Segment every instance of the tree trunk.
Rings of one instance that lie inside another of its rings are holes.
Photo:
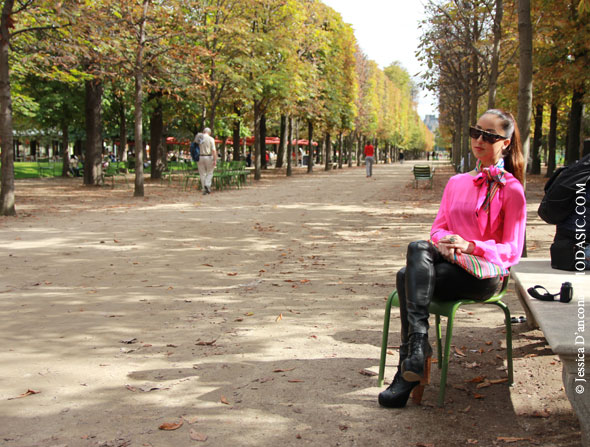
[[[488,102],[487,108],[491,109],[495,108],[495,104],[497,88],[497,83],[500,54],[500,44],[502,36],[502,30],[501,26],[503,15],[503,0],[496,0],[495,5],[495,11],[493,27],[493,32],[494,38],[493,42],[492,57],[490,69],[489,83]]]
[[[276,168],[282,168],[284,162],[284,158],[287,145],[287,119],[286,115],[281,115],[280,124],[280,141],[277,153]]]
[[[530,130],[532,110],[532,85],[533,77],[532,30],[530,6],[530,0],[518,0],[518,24],[519,46],[520,57],[519,64],[518,116],[518,123],[521,137],[524,161],[526,174],[526,166],[528,159],[530,144]],[[526,187],[526,176],[524,183]]]
[[[344,133],[340,132],[339,137],[339,145],[338,164],[338,168],[341,169],[342,169],[343,163],[343,155],[344,143],[343,134]]]
[[[12,108],[9,67],[9,40],[10,36],[8,28],[11,23],[11,17],[14,0],[5,0],[3,6],[0,24],[0,124],[1,172],[0,209],[0,215],[7,216],[16,216],[15,201],[13,139],[12,116]]]
[[[85,81],[85,115],[86,141],[84,159],[84,185],[98,185],[101,179],[102,171],[101,159],[102,151],[101,124],[101,108],[103,88],[102,83],[96,79]]]
[[[162,100],[163,94],[161,90],[158,90],[154,95],[154,99],[155,103],[150,120],[150,139],[151,179],[161,179],[163,170],[165,169],[166,157],[164,134],[163,113],[163,109]]]
[[[126,116],[126,107],[124,95],[121,95],[120,100],[119,116],[120,128],[120,136],[119,134],[120,143],[119,150],[120,154],[117,154],[120,161],[126,162],[128,158],[127,155],[127,139]]]
[[[62,140],[61,147],[62,167],[62,172],[61,176],[66,178],[69,171],[70,165],[69,153],[68,149],[69,143],[69,127],[67,123],[62,123]]]
[[[286,176],[292,176],[292,161],[293,143],[292,145],[293,137],[293,119],[290,115],[288,118],[288,122],[287,141],[288,139],[287,148],[287,163]]]
[[[464,98],[463,96],[464,105],[462,113],[461,126],[462,124],[461,141],[461,159],[463,163],[463,172],[467,172],[468,169],[471,151],[470,140],[468,136],[469,135],[470,117],[470,98],[468,89],[464,89]]]
[[[255,180],[261,180],[261,149],[260,140],[261,136],[260,131],[260,124],[262,113],[262,105],[260,101],[254,101],[253,109],[254,111],[254,134],[255,140],[254,144],[255,148],[254,159],[254,164],[255,168],[254,177]]]
[[[235,119],[233,125],[233,160],[237,161],[241,159],[240,152],[241,152],[240,143],[240,133],[241,123],[240,119]],[[240,114],[240,109],[237,104],[234,104],[234,112],[239,118]]]
[[[568,120],[567,139],[566,164],[570,165],[580,158],[580,142],[581,144],[580,134],[582,122],[583,107],[584,87],[582,83],[578,85],[574,86],[572,98],[572,102]]]
[[[307,173],[313,173],[314,157],[313,134],[313,123],[311,119],[309,119],[308,122],[308,160]]]
[[[536,105],[535,118],[535,124],[533,140],[531,174],[539,175],[541,171],[540,154],[540,150],[542,142],[542,134],[543,112],[544,107],[542,103]]]
[[[261,165],[263,170],[268,168],[267,164],[266,155],[267,154],[266,147],[266,138],[267,134],[266,121],[266,115],[267,114],[263,113],[260,119],[260,139]]]
[[[557,104],[553,103],[551,106],[549,130],[548,141],[548,146],[549,151],[547,159],[548,160],[546,177],[550,177],[555,170],[556,166],[556,153],[557,131],[557,113],[558,109]]]
[[[144,197],[144,192],[143,152],[143,139],[142,141],[143,127],[142,122],[143,116],[142,112],[143,96],[143,59],[145,43],[145,28],[147,15],[149,4],[151,0],[143,0],[143,11],[142,18],[139,25],[138,44],[135,66],[135,108],[134,112],[135,126],[135,186],[134,197]]]
[[[331,140],[329,131],[326,131],[325,138],[325,171],[327,171],[331,170],[332,164],[331,144]]]
[[[347,140],[347,152],[348,158],[347,163],[349,168],[353,167],[352,166],[352,156],[354,148],[354,138],[353,134],[350,134]]]

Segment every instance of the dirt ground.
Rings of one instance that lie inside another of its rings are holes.
[[[206,195],[153,183],[146,184],[146,198],[134,199],[130,188],[83,188],[78,178],[17,181],[17,218],[0,218],[0,444],[7,447],[224,446],[497,446],[580,446],[580,427],[563,390],[560,359],[550,351],[541,332],[528,330],[525,324],[514,324],[514,387],[502,383],[478,389],[480,378],[506,378],[503,315],[496,307],[460,310],[453,340],[457,349],[450,365],[446,406],[436,407],[440,374],[436,367],[420,407],[410,402],[404,410],[383,409],[376,403],[378,363],[385,299],[395,285],[395,272],[403,265],[407,243],[427,237],[446,181],[452,173],[449,166],[438,164],[433,189],[412,189],[411,163],[376,166],[369,180],[361,167],[285,178],[282,173],[265,173],[264,179],[245,188]],[[528,248],[530,257],[547,257],[554,229],[536,216],[544,178],[528,177]],[[391,380],[397,360],[399,317],[393,312],[386,380]],[[507,301],[514,316],[525,315],[511,286]]]

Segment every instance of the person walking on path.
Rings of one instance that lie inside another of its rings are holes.
[[[445,188],[439,210],[431,229],[429,241],[412,241],[407,248],[406,266],[397,273],[396,282],[400,305],[401,335],[398,369],[390,386],[378,395],[380,406],[395,408],[404,407],[412,391],[416,388],[414,399],[419,402],[425,384],[428,380],[432,348],[428,340],[429,305],[433,297],[440,299],[460,299],[485,300],[492,296],[510,267],[518,263],[523,249],[526,223],[526,203],[522,184],[524,163],[518,127],[512,114],[498,109],[490,109],[481,116],[474,127],[470,127],[471,149],[477,160],[475,170],[451,177]],[[484,270],[489,270],[487,275],[480,274]]]
[[[197,134],[194,141],[199,144],[200,152],[200,158],[198,162],[198,169],[202,187],[203,195],[210,194],[214,170],[216,168],[217,160],[217,154],[215,145],[215,141],[211,136],[211,128],[205,128],[202,133]]]
[[[374,162],[374,148],[372,144],[368,143],[365,147],[364,150],[366,169],[366,177],[372,177],[372,169]]]

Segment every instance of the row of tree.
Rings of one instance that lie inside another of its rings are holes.
[[[189,138],[206,125],[219,137],[234,136],[234,158],[240,155],[239,137],[252,133],[255,138],[255,178],[259,180],[266,160],[264,140],[267,133],[280,133],[279,164],[286,162],[288,175],[291,169],[291,148],[286,146],[304,124],[308,140],[320,140],[327,169],[332,165],[331,142],[338,141],[339,165],[356,150],[358,160],[361,148],[367,140],[390,152],[396,149],[432,150],[433,137],[416,113],[414,84],[406,71],[396,63],[382,70],[359,50],[352,28],[343,22],[339,14],[318,0],[96,0],[4,0],[0,28],[0,132],[2,155],[1,215],[14,215],[13,127],[22,131],[37,129],[60,136],[65,176],[68,160],[67,148],[71,139],[84,140],[84,184],[97,185],[101,175],[103,139],[118,140],[123,147],[131,136],[136,168],[134,196],[144,196],[144,139],[150,138],[151,177],[159,178],[166,165],[166,136]]]
[[[427,14],[422,24],[423,33],[418,55],[430,68],[424,77],[425,85],[439,94],[441,133],[453,148],[451,157],[457,166],[462,158],[468,159],[469,147],[468,128],[486,108],[498,107],[517,112],[527,152],[525,158],[531,158],[531,173],[540,173],[541,147],[545,143],[549,176],[555,168],[557,144],[559,140],[565,147],[567,164],[578,160],[582,151],[583,135],[588,135],[588,129],[583,128],[583,107],[588,101],[590,54],[590,0],[539,0],[532,3],[528,0],[430,0],[426,5]],[[534,120],[534,136],[529,155],[528,149],[531,109]]]

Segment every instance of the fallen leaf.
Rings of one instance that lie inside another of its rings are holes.
[[[126,389],[127,389],[133,392],[136,392],[137,390],[136,388],[130,385],[126,385]]]
[[[283,369],[276,369],[272,371],[275,373],[280,373],[285,372],[292,371],[297,368],[293,367],[293,368]]]
[[[486,381],[483,382],[478,384],[476,387],[476,389],[480,389],[488,387],[492,385],[492,383],[486,380]]]
[[[16,397],[6,399],[8,400],[12,400],[21,398],[36,394],[40,393],[40,391],[37,391],[29,389],[26,392]]]
[[[455,347],[454,350],[456,354],[462,357],[465,357],[465,354],[457,347]]]
[[[345,425],[339,425],[339,429],[342,431],[344,431],[348,429],[349,427]]]
[[[247,316],[252,316],[255,314],[252,312],[248,312],[243,315]]]
[[[485,344],[489,346],[492,345],[493,342],[491,341],[486,341]]]
[[[178,429],[179,428],[183,425],[183,419],[181,419],[177,422],[168,422],[164,423],[158,427],[161,430],[165,430],[169,431]]]
[[[542,410],[538,410],[533,412],[531,416],[533,417],[542,418],[547,418],[551,415],[550,414],[549,410],[544,409]]]
[[[207,441],[208,437],[206,434],[202,433],[196,431],[191,429],[189,434],[191,439],[195,441],[203,442]]]
[[[468,439],[467,442],[467,444],[471,444],[473,445],[478,444],[479,441],[474,439]]]
[[[236,272],[230,272],[232,273],[227,273],[227,276],[236,276],[239,274]]]
[[[210,264],[202,264],[203,266],[212,267],[214,266]]]
[[[481,399],[485,398],[485,396],[477,393],[474,393],[473,396],[475,399]]]
[[[282,314],[283,313],[279,314],[275,321],[277,322],[282,320],[283,317]]]
[[[133,344],[138,342],[137,338],[130,338],[132,339],[125,340],[121,340],[120,343],[127,344]]]
[[[467,407],[461,410],[458,411],[461,411],[462,413],[466,413],[470,411],[471,407],[469,404]]]
[[[514,437],[497,437],[497,441],[501,441],[507,443],[512,443],[521,441],[529,439],[530,438]]]
[[[197,422],[198,421],[198,417],[196,416],[188,417],[184,417],[183,415],[183,418],[187,423],[191,425]]]
[[[209,341],[199,341],[195,343],[196,345],[203,346],[209,346],[213,345],[216,341],[216,338],[215,340]]]
[[[502,378],[500,379],[493,379],[489,381],[492,384],[496,384],[508,382],[508,378]]]
[[[166,347],[178,348],[177,347],[179,346],[177,345],[171,344],[167,344]]]
[[[378,376],[378,373],[368,370],[364,369],[362,370],[360,370],[359,373],[363,375],[372,377],[374,376]]]
[[[230,405],[229,401],[227,400],[225,396],[222,395],[220,399],[220,402],[227,405]]]
[[[466,383],[480,383],[484,381],[485,380],[485,376],[477,376],[471,379],[466,381]]]
[[[289,383],[300,383],[304,382],[303,380],[295,379],[291,379],[293,380],[288,380]]]

